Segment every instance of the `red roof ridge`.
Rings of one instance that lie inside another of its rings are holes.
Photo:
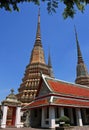
[[[56,93],[60,94],[64,96],[66,95],[69,96],[74,96],[72,97],[76,96],[80,98],[84,98],[89,99],[89,87],[82,85],[71,83],[60,80],[54,78],[50,78],[49,76],[42,75],[43,77],[43,79],[46,85],[52,93]]]
[[[42,78],[45,80],[48,79],[58,81],[62,83],[63,83],[76,86],[85,88],[89,89],[89,87],[84,85],[77,84],[72,82],[65,81],[60,79],[54,78],[44,74],[42,74]]]

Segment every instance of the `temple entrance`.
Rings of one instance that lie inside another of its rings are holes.
[[[10,107],[9,105],[7,112],[7,117],[6,126],[9,127],[15,126],[15,122],[16,114],[16,107]]]
[[[30,117],[31,123],[31,127],[36,128],[40,128],[41,126],[41,121],[42,111],[41,107],[40,109],[36,108],[34,109],[32,109],[31,112],[31,119]]]

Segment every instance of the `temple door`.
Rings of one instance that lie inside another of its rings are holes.
[[[15,126],[15,122],[16,114],[16,107],[8,107],[7,116],[6,126],[8,127]]]

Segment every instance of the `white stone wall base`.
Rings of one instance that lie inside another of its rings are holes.
[[[1,124],[1,128],[6,128],[6,124]]]
[[[24,127],[23,126],[23,123],[19,123],[21,124],[16,124],[15,127],[20,128]]]

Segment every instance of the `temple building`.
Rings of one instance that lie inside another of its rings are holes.
[[[59,118],[65,115],[65,116],[69,117],[70,121],[70,125],[74,126],[78,126],[89,125],[89,89],[87,86],[71,83],[70,83],[56,79],[50,77],[42,74],[42,79],[41,77],[40,83],[37,94],[35,100],[30,103],[26,107],[22,108],[23,111],[28,110],[30,110],[31,116],[29,121],[32,121],[30,122],[29,122],[32,127],[50,128],[54,128],[59,126]]]
[[[89,125],[89,77],[88,72],[84,63],[80,48],[77,35],[76,28],[75,30],[76,41],[77,49],[77,67],[76,71],[77,75],[76,78],[75,83],[71,83],[63,81],[50,77],[46,75],[42,74],[40,81],[40,82],[36,96],[36,97],[33,101],[23,108],[22,109],[24,112],[26,109],[30,111],[31,115],[30,120],[31,120],[30,125],[33,127],[52,128],[58,127],[59,125],[59,121],[58,123],[59,117],[66,116],[70,119],[70,125],[75,126],[84,126]]]
[[[41,75],[41,73],[45,74],[51,77],[54,77],[53,73],[53,69],[52,68],[50,54],[49,55],[48,60],[48,64],[46,64],[44,55],[44,51],[42,45],[41,38],[40,23],[40,12],[39,10],[38,17],[38,22],[37,27],[36,38],[35,43],[33,49],[31,53],[30,62],[26,67],[25,73],[23,78],[22,81],[22,82],[18,90],[20,92],[17,95],[18,99],[24,104],[28,104],[30,102],[34,99],[37,92],[38,87]]]
[[[80,126],[89,125],[89,75],[86,66],[84,62],[79,44],[78,37],[76,29],[75,28],[75,32],[77,51],[77,59],[76,76],[75,83],[72,83],[64,81],[54,78],[54,76],[51,61],[50,53],[49,51],[48,62],[46,65],[44,53],[41,37],[40,20],[40,10],[38,14],[38,19],[36,37],[33,49],[32,50],[29,64],[26,67],[25,73],[23,77],[22,82],[18,90],[18,94],[15,95],[13,89],[12,89],[10,94],[7,96],[5,100],[3,100],[0,106],[0,124],[2,128],[11,127],[18,127],[16,128],[27,126],[35,127],[48,128],[53,128],[53,129],[58,126],[59,126],[59,117],[65,116],[69,117],[70,121],[70,125],[75,126]],[[24,121],[21,119],[24,119],[24,114],[26,117]]]

